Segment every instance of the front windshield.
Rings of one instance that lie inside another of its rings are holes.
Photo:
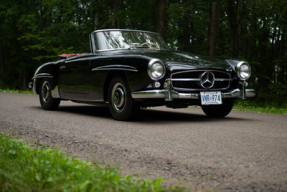
[[[162,38],[159,34],[140,31],[102,31],[94,33],[96,50],[120,49],[149,49],[164,50],[168,49],[168,47]]]

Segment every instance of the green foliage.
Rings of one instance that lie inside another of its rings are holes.
[[[36,94],[31,90],[24,90],[26,91],[22,90],[17,90],[5,89],[1,89],[0,87],[0,92],[9,93],[14,93],[29,94]],[[0,86],[1,88],[1,83]]]
[[[268,84],[268,88],[270,89],[270,93],[274,95],[276,95],[276,97],[281,97],[282,99],[282,100],[286,101],[286,97],[285,97],[287,94],[287,85],[286,85],[271,83],[272,84]]]
[[[151,192],[160,191],[188,191],[181,188],[176,187],[168,189],[161,185],[162,179],[159,178],[152,181],[148,180],[140,180],[128,175],[121,177],[119,172],[114,168],[108,168],[99,164],[94,164],[70,157],[69,157],[64,153],[57,150],[54,151],[50,149],[43,150],[41,149],[31,149],[20,141],[18,140],[11,140],[1,132],[0,134],[0,191],[4,192],[39,191],[77,191],[81,192],[104,191],[117,191],[130,192],[139,191],[143,192],[147,191]]]
[[[278,103],[275,99],[275,101],[269,100],[271,101],[265,101],[257,102],[253,100],[237,100],[233,108],[235,110],[245,111],[263,113],[282,114],[283,114],[287,115],[287,103],[286,101],[280,105]]]
[[[54,60],[63,53],[89,52],[89,39],[88,34],[95,29],[112,28],[125,28],[157,31],[158,25],[158,0],[127,0],[123,1],[113,0],[70,0],[66,1],[58,0],[32,0],[20,1],[2,0],[0,4],[0,80],[2,88],[21,89],[25,90],[28,79],[32,77],[35,70],[41,64]],[[281,89],[287,85],[287,7],[287,2],[283,0],[237,0],[233,1],[218,1],[216,32],[215,56],[241,59],[248,61],[252,67],[252,76],[249,82],[256,90],[258,101],[269,100],[269,92],[286,98],[287,96]],[[168,0],[166,7],[167,42],[171,48],[203,55],[208,55],[211,25],[212,1],[190,0]]]

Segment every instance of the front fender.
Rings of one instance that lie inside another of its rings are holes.
[[[60,95],[58,91],[59,79],[59,63],[64,62],[64,60],[58,60],[60,61],[46,63],[40,66],[36,71],[33,78],[32,77],[33,83],[33,92],[37,94],[39,94],[41,80],[44,78],[46,78],[50,79],[51,83],[51,93],[53,98],[60,98]]]

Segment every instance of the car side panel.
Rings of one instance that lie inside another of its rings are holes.
[[[61,69],[60,72],[61,85],[64,92],[77,93],[87,94],[89,93],[90,71],[90,65],[89,67],[90,60],[86,59],[84,60],[66,61],[62,66],[61,64],[60,68],[64,67],[66,68]]]
[[[72,57],[68,57],[65,61],[66,62],[61,63],[59,67],[59,75],[60,75],[59,79],[59,83],[61,98],[75,100],[88,100],[88,96],[90,91],[90,62],[91,58],[98,56],[100,54],[86,54],[84,55],[80,55]]]
[[[114,75],[119,74],[124,74],[127,79],[131,89],[131,91],[139,90],[148,87],[146,86],[150,83],[150,79],[147,74],[147,64],[150,60],[148,58],[144,58],[133,56],[119,56],[121,55],[111,56],[102,56],[91,60],[91,90],[89,100],[94,101],[104,101],[104,96],[105,90],[109,84],[109,82]],[[113,72],[113,75],[107,75]]]
[[[62,99],[80,100],[84,100],[98,102],[103,102],[104,100],[105,91],[108,88],[109,82],[114,75],[119,74],[124,74],[130,86],[131,92],[147,89],[152,86],[153,82],[147,74],[147,65],[151,58],[134,55],[106,55],[95,54],[91,55],[85,56],[79,56],[65,60],[61,60],[56,62],[47,63],[39,67],[35,74],[48,73],[53,76],[53,88],[57,88],[58,93]],[[67,69],[67,64],[75,65],[71,69]],[[36,85],[40,81],[36,78]],[[64,74],[62,70],[67,70]],[[88,88],[82,90],[81,87]],[[66,68],[61,69],[64,65]],[[80,59],[82,57],[83,58],[79,61],[76,61]]]

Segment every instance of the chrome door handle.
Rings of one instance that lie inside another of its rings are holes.
[[[64,69],[66,67],[64,66],[60,66],[60,69]]]

